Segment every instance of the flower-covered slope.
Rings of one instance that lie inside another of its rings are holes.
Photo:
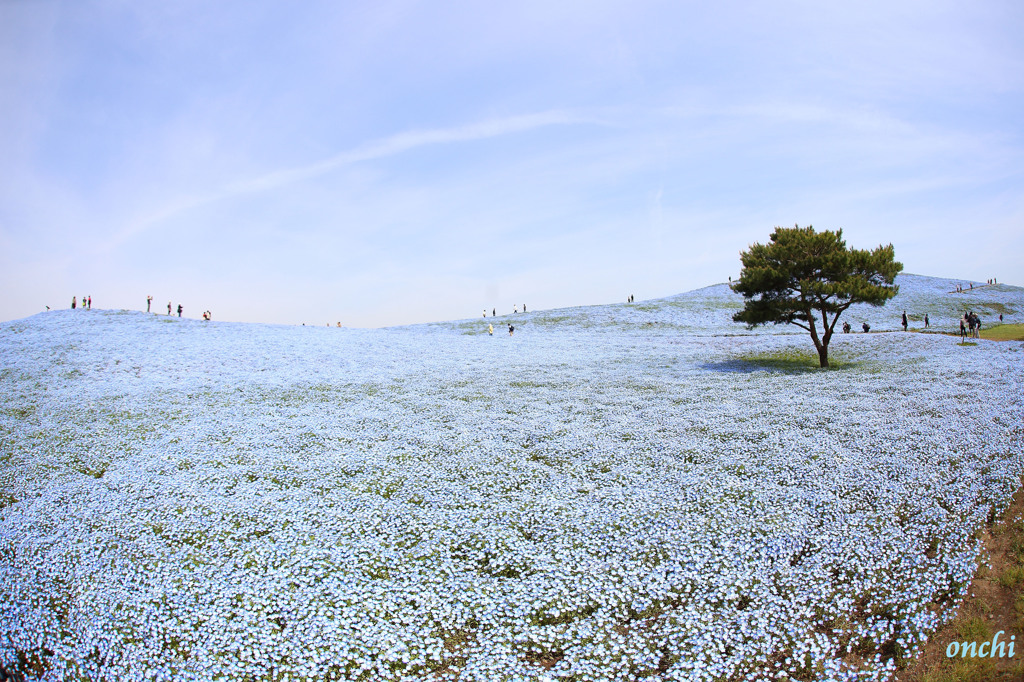
[[[644,327],[648,331],[662,331],[672,334],[684,333],[693,335],[802,334],[806,332],[792,325],[768,326],[751,331],[742,324],[732,322],[732,315],[743,308],[743,298],[724,283],[666,298],[632,303],[578,307],[474,319],[414,326],[407,329],[456,327],[465,333],[481,333],[491,324],[512,323],[519,330],[525,325],[535,328],[577,327],[591,331],[619,332],[622,327]],[[866,321],[874,332],[901,328],[901,313],[906,309],[911,328],[921,329],[928,313],[931,331],[957,332],[959,318],[969,310],[978,314],[986,326],[997,323],[1001,312],[1006,323],[1024,321],[1024,290],[1016,286],[973,283],[974,289],[965,281],[906,274],[895,278],[900,292],[882,308],[858,303],[841,316],[835,332],[840,332],[842,321],[848,321],[857,333]],[[965,291],[957,293],[957,284],[962,284]]]
[[[664,680],[747,680],[785,672],[807,680],[883,679],[952,612],[979,561],[976,532],[1005,507],[1022,474],[1022,344],[981,341],[965,348],[947,336],[897,333],[840,335],[833,342],[834,369],[817,371],[809,338],[768,329],[749,336],[729,319],[739,300],[722,285],[655,302],[519,314],[515,335],[488,336],[480,320],[379,330],[206,323],[121,311],[58,311],[0,325],[0,634],[0,663],[25,667],[46,679],[255,679]],[[873,327],[894,329],[904,308],[945,325],[961,313],[942,281],[906,276],[898,299],[870,313]],[[1000,308],[1020,321],[1022,290],[999,286],[972,292],[974,309]]]

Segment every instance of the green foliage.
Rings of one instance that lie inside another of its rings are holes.
[[[731,289],[745,297],[745,307],[733,316],[734,321],[744,323],[750,328],[765,324],[793,324],[809,331],[817,350],[821,367],[828,367],[827,348],[839,316],[854,303],[862,303],[880,306],[897,294],[898,287],[893,284],[895,277],[904,267],[894,259],[893,245],[881,246],[871,251],[847,249],[841,230],[817,232],[811,226],[795,228],[775,228],[767,245],[756,243],[741,255],[743,270]],[[818,332],[818,321],[822,327],[822,336]]]

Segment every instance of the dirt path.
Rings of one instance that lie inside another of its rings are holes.
[[[1024,487],[1016,493],[1007,512],[981,535],[991,565],[980,567],[971,585],[970,596],[961,607],[956,619],[938,631],[919,659],[895,675],[894,682],[1024,682]],[[947,657],[947,651],[952,649],[951,643],[972,642],[990,642],[999,631],[1003,631],[999,639],[1009,644],[1011,637],[1016,637],[1014,657]]]

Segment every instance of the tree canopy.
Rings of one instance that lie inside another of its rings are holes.
[[[742,272],[731,288],[745,297],[744,309],[733,316],[733,321],[746,323],[750,329],[765,324],[793,324],[808,331],[818,352],[821,367],[828,367],[828,346],[840,315],[853,304],[862,302],[879,307],[898,293],[898,287],[892,283],[904,266],[894,259],[894,250],[891,244],[871,250],[847,249],[841,230],[816,232],[812,226],[788,228],[775,227],[768,244],[755,243],[741,254]],[[819,320],[822,328],[820,336],[817,325]]]

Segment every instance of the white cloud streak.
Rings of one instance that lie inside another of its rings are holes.
[[[256,177],[229,183],[218,191],[179,200],[130,225],[107,244],[107,250],[112,249],[134,236],[184,211],[236,196],[264,192],[319,177],[343,167],[358,163],[392,156],[421,147],[472,141],[514,134],[557,125],[605,124],[598,119],[555,110],[488,120],[458,127],[408,131],[369,142],[326,159],[301,166],[272,172]]]

